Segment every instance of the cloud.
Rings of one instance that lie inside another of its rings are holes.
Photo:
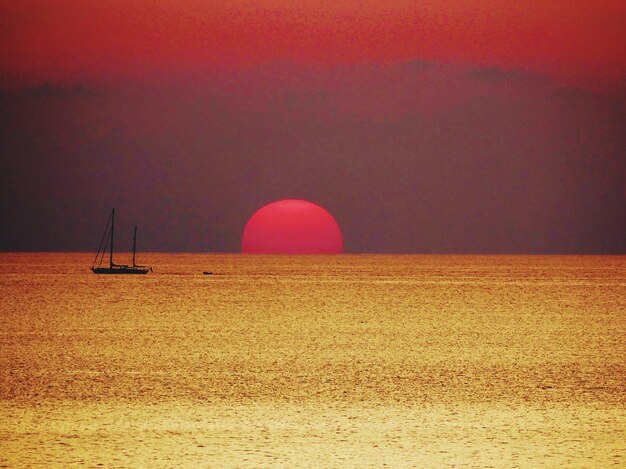
[[[492,83],[530,83],[540,85],[540,84],[547,85],[552,83],[552,80],[548,77],[538,74],[518,69],[514,69],[508,70],[495,67],[478,67],[468,71],[465,76],[473,80]]]
[[[417,59],[410,61],[405,64],[407,68],[409,68],[419,70],[423,70],[432,68],[438,65],[437,62],[432,61],[424,59]]]
[[[58,98],[81,97],[91,97],[96,96],[99,94],[94,90],[78,84],[65,86],[63,85],[58,85],[47,82],[39,85],[26,87],[21,90],[22,95],[39,98]]]

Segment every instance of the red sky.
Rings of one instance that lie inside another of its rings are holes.
[[[90,3],[82,0],[1,0],[0,5],[0,28],[4,31],[0,40],[0,68],[11,76],[17,75],[28,81],[128,78],[141,79],[157,75],[197,73],[214,67],[236,67],[276,60],[291,60],[318,65],[332,65],[345,63],[394,62],[418,59],[525,70],[548,75],[566,83],[582,85],[591,89],[621,90],[626,72],[626,4],[619,0],[542,1],[478,0],[470,1],[347,0],[323,1],[264,0],[183,1],[105,0]]]

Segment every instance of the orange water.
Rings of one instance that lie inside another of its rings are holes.
[[[405,467],[529,467],[626,467],[626,258],[589,256],[269,256],[142,254],[140,261],[155,267],[147,276],[96,276],[89,271],[91,254],[4,254],[0,254],[0,466],[19,467],[103,466],[108,467]]]

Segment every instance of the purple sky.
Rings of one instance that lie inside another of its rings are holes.
[[[320,70],[287,63],[266,65],[194,82],[165,82],[95,87],[46,84],[7,90],[2,93],[2,227],[0,245],[5,250],[95,250],[111,207],[117,207],[120,242],[128,244],[133,223],[139,224],[142,250],[238,252],[244,223],[262,205],[281,198],[304,198],[327,207],[343,229],[346,252],[624,253],[626,123],[622,99],[557,85],[545,77],[493,68],[471,68],[418,61],[386,66],[359,65]]]

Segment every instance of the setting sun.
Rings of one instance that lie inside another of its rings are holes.
[[[340,254],[343,249],[343,240],[341,231],[337,222],[329,212],[320,206],[304,200],[287,199],[268,204],[256,211],[246,224],[242,239],[242,253],[288,254]]]

